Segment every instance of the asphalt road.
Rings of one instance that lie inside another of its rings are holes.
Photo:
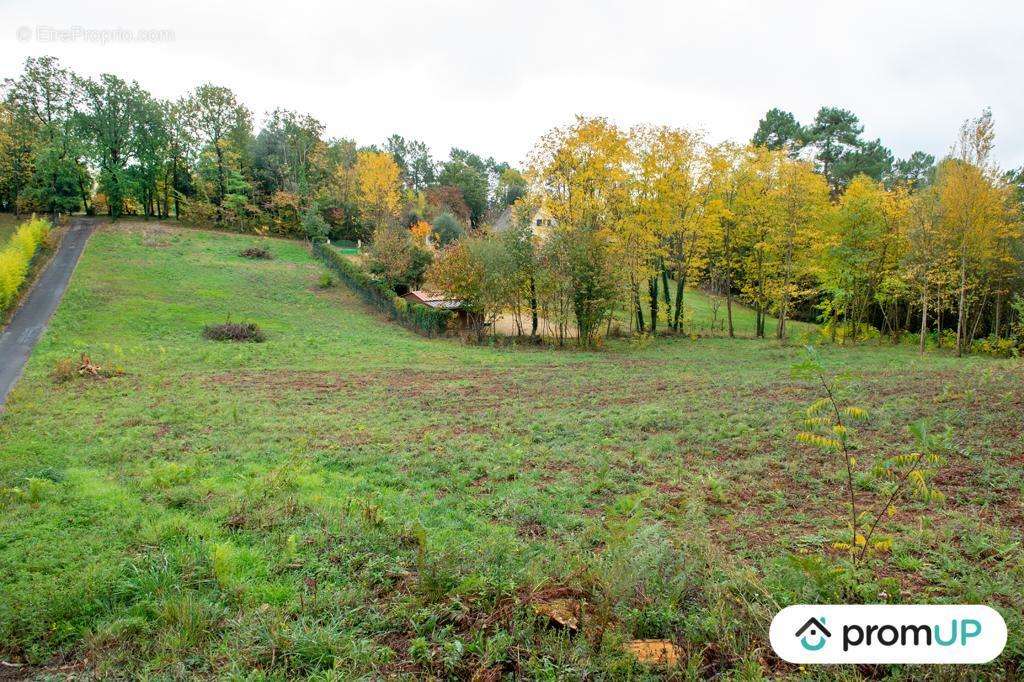
[[[74,219],[62,241],[57,252],[5,329],[0,334],[0,410],[10,391],[20,377],[32,350],[46,328],[51,317],[61,300],[72,273],[95,226],[89,219]]]

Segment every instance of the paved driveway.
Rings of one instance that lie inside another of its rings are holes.
[[[0,334],[0,410],[10,391],[20,377],[33,348],[41,336],[60,301],[84,247],[95,226],[95,222],[87,219],[74,219],[58,250],[6,328]]]

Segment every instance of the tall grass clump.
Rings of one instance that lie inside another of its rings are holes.
[[[14,302],[27,277],[31,261],[40,248],[49,233],[50,225],[45,219],[34,217],[21,225],[6,245],[0,248],[0,312],[6,311]]]

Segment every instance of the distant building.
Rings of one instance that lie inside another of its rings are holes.
[[[531,218],[529,224],[535,236],[542,237],[557,223],[544,206],[535,210]],[[496,233],[501,233],[506,231],[512,227],[514,223],[515,217],[511,206],[508,207],[496,218],[491,226],[491,230]]]

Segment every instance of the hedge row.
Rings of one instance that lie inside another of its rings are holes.
[[[18,293],[25,282],[31,262],[50,230],[50,223],[44,219],[34,217],[21,225],[5,246],[0,244],[0,313],[4,312],[16,301]]]
[[[436,309],[417,303],[412,303],[395,295],[389,287],[375,279],[332,247],[322,243],[313,243],[313,250],[339,278],[369,303],[401,324],[414,331],[429,336],[443,335],[452,327],[455,317],[453,311]]]

